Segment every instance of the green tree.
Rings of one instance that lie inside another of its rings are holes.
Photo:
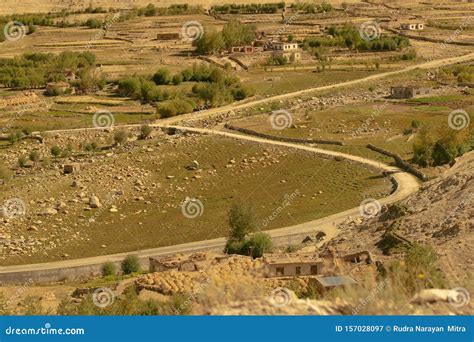
[[[225,48],[229,49],[230,47],[235,46],[250,45],[255,39],[255,26],[246,25],[242,24],[237,20],[232,19],[225,24],[222,31],[222,37],[224,44]]]
[[[233,240],[242,241],[245,239],[246,235],[255,230],[255,218],[253,208],[249,205],[245,205],[241,203],[237,203],[232,205],[228,213],[228,223],[230,227],[230,234],[229,239]]]
[[[193,40],[193,44],[196,48],[196,53],[204,55],[216,53],[223,49],[225,47],[225,43],[221,33],[213,29],[206,29],[200,38],[194,41]]]

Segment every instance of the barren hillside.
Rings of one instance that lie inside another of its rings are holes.
[[[391,208],[382,208],[380,216],[365,221],[360,224],[349,222],[341,228],[342,232],[338,238],[328,244],[340,252],[352,249],[367,248],[383,259],[392,258],[396,253],[396,248],[383,243],[383,239],[387,237],[387,232],[392,231],[411,242],[415,242],[433,245],[438,253],[440,266],[445,273],[451,275],[454,282],[468,278],[472,273],[474,262],[473,248],[474,244],[474,217],[473,200],[474,184],[473,180],[474,168],[474,153],[469,153],[457,161],[456,165],[447,171],[440,177],[425,184],[419,192]],[[386,250],[384,254],[381,249]]]

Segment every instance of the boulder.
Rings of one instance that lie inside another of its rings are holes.
[[[89,204],[90,208],[100,208],[101,206],[101,204],[99,198],[96,196],[91,196],[89,199]]]

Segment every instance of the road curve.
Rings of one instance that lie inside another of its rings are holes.
[[[202,251],[215,251],[222,250],[225,244],[225,238],[215,239],[131,252],[46,263],[8,266],[0,268],[0,283],[19,283],[27,281],[44,282],[58,281],[67,278],[100,274],[100,269],[103,263],[108,262],[120,263],[126,255],[133,253],[139,257],[143,266],[147,266],[148,258],[179,253],[190,253]],[[258,137],[207,129],[177,126],[159,125],[163,128],[172,128],[177,130],[200,134],[212,134],[240,140],[302,150],[325,156],[342,158],[369,166],[390,174],[396,186],[395,192],[379,201],[382,206],[401,200],[419,190],[419,182],[414,176],[395,167],[361,157],[314,147],[285,142],[270,140]],[[303,234],[311,233],[317,230],[324,231],[327,235],[326,239],[331,239],[338,234],[337,225],[350,217],[360,216],[359,206],[327,217],[296,225],[267,231],[272,237],[276,243],[280,244],[300,242]]]
[[[431,61],[413,65],[400,70],[386,72],[359,79],[343,82],[332,85],[316,87],[247,102],[234,104],[202,111],[198,113],[191,113],[160,120],[150,126],[157,127],[173,127],[186,131],[204,134],[213,134],[260,143],[299,149],[323,155],[342,158],[374,167],[382,171],[390,173],[393,180],[397,185],[396,190],[389,196],[378,201],[383,205],[393,203],[403,199],[419,190],[418,180],[412,175],[394,167],[368,159],[343,153],[290,143],[270,140],[257,137],[213,130],[175,126],[169,126],[188,119],[202,119],[225,113],[231,110],[235,110],[302,95],[318,91],[333,90],[347,86],[355,85],[404,73],[411,70],[420,69],[430,69],[473,60],[474,52],[465,55]],[[119,263],[131,252],[47,263],[0,267],[0,283],[17,283],[30,280],[37,281],[54,281],[69,277],[84,275],[99,274],[101,265],[108,261]],[[326,231],[328,240],[338,234],[337,225],[349,217],[360,215],[358,207],[320,219],[288,227],[267,231],[277,242],[295,242],[303,234],[318,230]],[[138,251],[133,254],[138,255],[143,264],[146,265],[149,257],[181,253],[188,253],[206,250],[221,250],[225,243],[225,238],[215,239]],[[104,129],[100,127],[96,128],[83,128],[45,131],[49,133],[64,133]],[[114,126],[118,128],[139,127],[139,124]]]

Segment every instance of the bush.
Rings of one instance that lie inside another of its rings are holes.
[[[96,151],[98,147],[98,144],[95,142],[89,142],[84,145],[83,144],[83,148],[85,151],[92,152]]]
[[[153,130],[153,128],[149,125],[145,124],[141,126],[140,131],[140,137],[141,139],[145,139],[150,136]]]
[[[33,162],[36,163],[40,161],[41,160],[41,156],[39,152],[37,151],[31,151],[29,155],[29,159]]]
[[[133,273],[141,271],[140,270],[140,264],[139,259],[137,256],[133,255],[129,255],[123,260],[121,264],[121,268],[124,274],[129,274]]]
[[[116,144],[123,144],[127,142],[129,137],[129,136],[128,132],[127,132],[123,130],[116,132],[114,136],[114,140]]]
[[[11,144],[15,143],[17,141],[22,137],[22,133],[20,132],[14,132],[16,133],[11,133],[8,135],[8,139]]]
[[[27,135],[31,135],[32,131],[32,129],[28,127],[24,127],[22,130],[22,132],[23,134],[29,136]]]
[[[62,150],[59,146],[55,145],[56,146],[51,147],[50,151],[52,156],[54,157],[58,157],[62,154]]]
[[[183,79],[183,76],[180,74],[176,74],[175,76],[174,74],[172,81],[174,85],[178,85],[182,83]]]
[[[171,77],[170,73],[168,69],[160,69],[153,75],[152,80],[158,85],[166,85],[171,83]]]
[[[18,165],[21,167],[26,167],[27,165],[27,160],[26,156],[20,156],[18,159]]]
[[[272,251],[273,245],[270,235],[266,233],[259,232],[252,235],[250,237],[245,244],[245,249],[246,255],[250,255],[254,258],[262,257],[264,253]]]
[[[172,117],[177,115],[177,110],[175,106],[171,103],[167,103],[165,104],[159,104],[157,107],[157,113],[161,115],[160,116],[161,118],[165,118]]]
[[[411,127],[415,129],[417,129],[421,127],[421,121],[414,119],[416,120],[412,120]]]
[[[117,271],[117,268],[115,264],[111,262],[107,262],[102,265],[101,272],[104,277],[107,276],[116,275]]]

